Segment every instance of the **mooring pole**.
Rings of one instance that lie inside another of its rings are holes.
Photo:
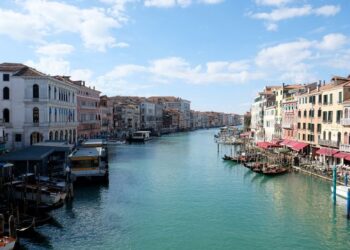
[[[336,192],[337,176],[337,170],[335,165],[333,168],[333,204],[336,204]]]
[[[350,219],[350,189],[348,189],[347,192],[347,219]]]

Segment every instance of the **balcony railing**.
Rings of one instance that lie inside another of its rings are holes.
[[[330,140],[327,140],[319,139],[319,144],[323,146],[334,147],[338,148],[339,146],[339,142]]]
[[[282,123],[282,128],[288,129],[292,129],[293,128],[293,124],[291,123]]]
[[[350,118],[342,118],[340,122],[342,124],[340,125],[346,126],[350,126]]]
[[[340,145],[339,149],[344,152],[350,152],[350,145],[348,144],[340,144]]]

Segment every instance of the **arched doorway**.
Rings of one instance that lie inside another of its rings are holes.
[[[58,141],[58,131],[55,131],[55,141]]]
[[[53,139],[53,132],[51,130],[49,133],[49,140],[52,141]]]
[[[63,131],[61,129],[60,134],[60,141],[63,141]]]
[[[43,141],[43,135],[41,133],[37,132],[33,132],[30,137],[30,144],[32,145]]]

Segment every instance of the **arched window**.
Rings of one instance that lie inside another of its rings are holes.
[[[49,99],[51,99],[51,86],[49,84],[48,93]]]
[[[8,87],[4,87],[3,90],[3,99],[5,100],[9,100],[10,98],[10,92]]]
[[[329,132],[328,135],[328,139],[330,142],[331,138],[331,132]]]
[[[34,84],[33,87],[33,98],[39,98],[39,86],[36,84]]]
[[[34,107],[33,110],[33,123],[39,123],[39,109],[36,107]]]
[[[8,123],[10,122],[10,114],[9,109],[5,108],[3,111],[3,122]]]
[[[55,139],[57,142],[58,138],[58,131],[55,131]]]
[[[57,90],[55,86],[54,88],[54,97],[55,101],[57,97]]]
[[[323,135],[323,139],[326,140],[326,132],[324,130]]]
[[[53,132],[51,130],[49,133],[49,140],[52,141],[53,139]]]
[[[348,118],[348,108],[345,108],[345,118]]]

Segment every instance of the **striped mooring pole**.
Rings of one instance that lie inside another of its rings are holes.
[[[347,219],[350,219],[350,189],[348,189],[347,192]]]
[[[337,170],[335,165],[333,168],[333,204],[336,204],[336,192],[337,176]]]

